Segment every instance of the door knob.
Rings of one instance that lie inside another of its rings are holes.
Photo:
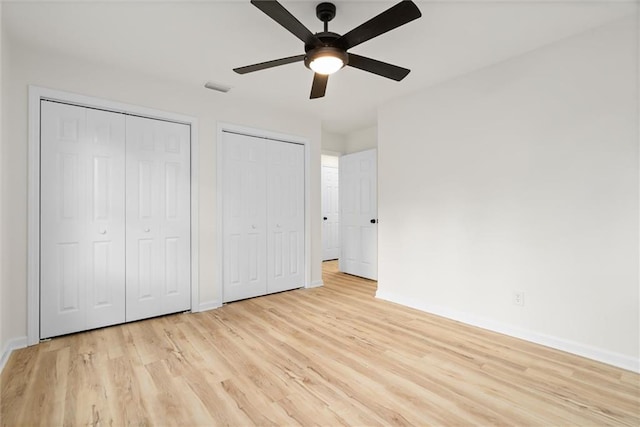
[[[148,233],[149,231],[150,233],[150,228],[145,228],[144,231]]]
[[[323,217],[323,221],[324,219],[325,221],[329,219],[327,217]]]
[[[278,228],[281,228],[281,225],[280,224],[276,224],[277,229]]]
[[[372,219],[371,218],[370,223],[374,224],[378,222],[378,220],[376,219]]]
[[[254,224],[253,223],[251,227],[253,228],[251,229],[256,229],[256,225]]]
[[[100,234],[104,235],[108,232],[106,230],[102,230],[101,229]]]

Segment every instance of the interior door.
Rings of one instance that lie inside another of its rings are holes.
[[[267,293],[278,292],[302,287],[304,283],[304,145],[268,140],[264,140],[267,147],[267,228],[268,232],[267,243]]]
[[[342,253],[339,259],[339,267],[341,271],[373,280],[377,279],[377,157],[377,150],[374,149],[342,156],[339,164],[341,227],[341,241]]]
[[[127,228],[126,241],[126,320],[131,321],[176,312],[189,310],[191,305],[190,244],[190,127],[187,125],[127,115],[126,128],[127,147],[126,154],[127,189],[126,194],[127,209],[126,218]]]
[[[125,235],[124,158],[125,136],[125,115],[47,101],[41,101],[41,225],[40,337],[45,338],[125,322]]]
[[[267,294],[267,228],[266,209],[267,197],[266,168],[267,148],[265,139],[225,132],[224,131],[221,148],[224,166],[222,176],[223,232],[223,301],[227,302]]]
[[[322,205],[323,225],[322,229],[323,249],[323,261],[338,259],[340,256],[340,223],[339,200],[339,168],[333,166],[323,165],[321,178],[322,182]]]

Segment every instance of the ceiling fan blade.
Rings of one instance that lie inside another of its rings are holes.
[[[310,97],[310,99],[321,98],[319,97],[324,97],[329,76],[321,74],[315,73],[314,76]]]
[[[410,0],[404,0],[399,3],[345,34],[336,40],[334,44],[341,47],[346,50],[403,25],[422,16],[420,11],[416,5]]]
[[[251,3],[282,26],[293,34],[307,45],[317,46],[323,44],[319,39],[276,0],[251,0]]]
[[[350,53],[347,65],[356,68],[388,78],[396,81],[400,81],[410,73],[409,69],[404,68],[369,58]]]
[[[304,54],[298,55],[264,62],[241,67],[232,70],[239,74],[244,74],[265,69],[300,61],[304,60],[305,55]]]

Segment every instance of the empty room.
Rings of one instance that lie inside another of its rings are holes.
[[[0,1],[0,425],[304,425],[540,425],[640,425],[640,5],[637,1],[226,0]]]

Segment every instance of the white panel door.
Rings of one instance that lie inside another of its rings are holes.
[[[267,152],[267,212],[267,293],[279,292],[304,286],[304,146],[297,144],[266,140]]]
[[[126,239],[126,291],[127,297],[126,320],[131,321],[190,309],[191,287],[190,264],[190,129],[188,125],[132,116],[126,116],[126,174],[127,178],[126,200],[127,204],[126,215],[127,230]]]
[[[267,294],[267,231],[266,206],[267,200],[266,164],[267,152],[265,139],[224,132],[221,144],[221,153],[224,163],[222,176],[223,234],[223,301],[227,302]]]
[[[339,168],[325,165],[322,168],[322,194],[322,205],[323,225],[322,229],[323,249],[323,261],[338,259],[340,256],[340,224],[339,201]]]
[[[340,176],[341,242],[342,252],[339,262],[339,268],[343,272],[375,280],[377,279],[377,194],[376,149],[340,156],[339,172]]]
[[[125,318],[125,237],[124,226],[125,220],[124,173],[125,115],[46,101],[41,101],[41,228],[40,337],[45,338],[123,322]]]

